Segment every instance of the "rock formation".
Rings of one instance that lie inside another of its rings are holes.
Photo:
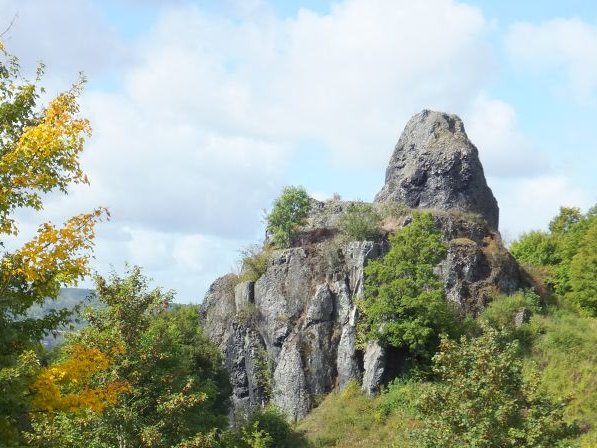
[[[385,185],[375,198],[376,202],[397,201],[413,208],[447,209],[456,209],[479,214],[485,218],[492,229],[498,229],[499,213],[497,202],[486,182],[482,166],[478,156],[478,150],[469,140],[461,120],[458,116],[434,111],[425,110],[410,118],[395,148],[386,171]]]
[[[364,349],[357,346],[356,324],[359,314],[354,300],[361,295],[364,287],[364,268],[369,260],[381,257],[388,250],[387,233],[410,223],[412,211],[402,206],[398,214],[387,201],[405,201],[412,207],[434,208],[433,215],[448,247],[447,256],[435,269],[444,283],[448,300],[453,301],[465,313],[475,314],[483,308],[495,293],[511,293],[526,284],[523,274],[514,260],[504,247],[496,230],[498,209],[490,189],[486,185],[476,148],[467,140],[461,121],[455,116],[426,111],[410,119],[387,170],[386,183],[373,205],[381,212],[387,209],[395,211],[384,222],[385,235],[377,241],[347,241],[341,238],[338,223],[348,203],[337,200],[322,202],[313,200],[308,222],[292,239],[292,248],[272,251],[266,270],[256,282],[239,282],[236,276],[228,275],[216,280],[209,289],[202,306],[201,319],[206,334],[218,345],[224,356],[233,387],[233,418],[251,409],[272,401],[293,420],[302,419],[313,405],[317,396],[345,386],[350,381],[360,382],[367,393],[376,393],[381,384],[401,369],[401,354],[371,342]],[[461,211],[479,213],[483,219]]]

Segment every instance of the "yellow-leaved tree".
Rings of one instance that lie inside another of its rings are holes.
[[[27,426],[31,407],[34,387],[40,388],[41,381],[47,381],[49,373],[40,369],[38,355],[39,339],[69,320],[68,311],[52,311],[41,318],[33,318],[27,313],[32,305],[41,303],[48,298],[57,298],[61,286],[74,286],[89,273],[88,263],[93,245],[95,224],[107,216],[107,209],[101,208],[73,217],[60,226],[49,223],[41,224],[35,236],[15,251],[6,251],[5,239],[18,234],[19,228],[14,214],[20,209],[43,210],[43,194],[57,191],[66,194],[69,185],[89,182],[80,165],[79,158],[91,130],[89,121],[79,116],[78,100],[84,80],[80,79],[68,90],[58,95],[46,104],[39,104],[40,94],[44,91],[40,84],[44,66],[39,65],[34,81],[26,80],[21,73],[18,59],[10,54],[0,41],[0,349],[0,438],[7,446],[19,444],[20,429]],[[70,397],[67,401],[71,405],[78,400]],[[92,354],[80,353],[80,357],[87,357]]]

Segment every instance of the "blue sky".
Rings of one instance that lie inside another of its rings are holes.
[[[39,59],[48,65],[45,81],[49,94],[65,89],[82,69],[90,80],[81,101],[83,113],[90,118],[95,131],[82,161],[92,180],[91,187],[73,189],[68,197],[50,195],[43,217],[24,211],[20,217],[25,239],[44,218],[56,221],[100,204],[111,208],[113,219],[99,229],[94,267],[104,274],[112,266],[120,271],[125,261],[141,265],[158,285],[178,290],[179,301],[200,301],[211,280],[235,267],[239,249],[263,236],[263,213],[285,184],[303,184],[313,196],[324,199],[337,192],[347,199],[371,199],[382,186],[386,164],[408,117],[426,107],[460,114],[471,138],[478,147],[488,180],[500,204],[500,232],[509,240],[531,228],[544,227],[562,204],[587,208],[595,202],[597,189],[597,148],[594,119],[597,111],[597,3],[589,1],[499,1],[412,0],[276,1],[255,0],[197,1],[173,0],[0,0],[0,28],[18,13],[18,17],[4,40],[30,72]]]

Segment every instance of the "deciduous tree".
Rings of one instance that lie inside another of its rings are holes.
[[[37,352],[38,342],[43,335],[68,321],[68,311],[54,311],[39,319],[29,318],[27,312],[32,305],[57,296],[61,286],[74,285],[89,273],[88,261],[93,244],[95,224],[108,212],[100,208],[91,212],[72,217],[61,228],[49,223],[41,224],[34,238],[12,252],[4,251],[0,256],[0,438],[8,444],[19,442],[19,428],[26,424],[30,398],[29,389],[39,367]],[[89,122],[79,116],[78,98],[84,82],[82,78],[68,90],[58,95],[45,105],[38,103],[43,89],[39,84],[43,73],[43,66],[39,66],[34,82],[23,78],[17,58],[9,54],[0,41],[0,246],[5,247],[5,240],[18,234],[19,227],[14,215],[17,210],[27,208],[37,211],[43,210],[43,195],[55,191],[66,193],[69,185],[89,182],[79,163],[79,156],[91,131]]]

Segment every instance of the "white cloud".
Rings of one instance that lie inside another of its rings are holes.
[[[465,123],[479,147],[488,172],[497,176],[528,174],[541,165],[529,161],[537,153],[517,128],[514,111],[508,104],[486,98],[480,93],[494,62],[484,39],[488,24],[479,10],[452,0],[349,0],[334,4],[328,15],[301,9],[295,18],[277,19],[259,0],[238,11],[239,17],[229,18],[178,2],[167,2],[154,26],[124,53],[136,56],[120,67],[124,81],[120,89],[107,92],[96,85],[83,99],[83,112],[91,119],[95,133],[83,161],[92,181],[92,188],[75,188],[67,200],[51,197],[49,214],[64,216],[104,204],[112,209],[114,231],[102,233],[98,241],[97,266],[128,260],[148,267],[148,273],[168,287],[179,285],[187,292],[196,290],[198,298],[216,274],[229,267],[240,243],[259,236],[261,208],[269,205],[285,179],[292,152],[303,141],[313,141],[330,150],[336,169],[348,166],[379,169],[380,184],[391,149],[410,115],[426,107],[471,115],[472,123]],[[46,59],[61,58],[60,45],[66,46],[64,71],[97,63],[96,69],[115,66],[110,48],[121,48],[108,32],[104,50],[98,51],[102,42],[81,43],[72,33],[99,35],[101,24],[84,2],[82,23],[58,36],[53,23],[47,30],[41,18],[32,22],[51,42],[52,53],[40,53],[30,38],[27,52]],[[70,17],[75,0],[64,0],[71,8],[66,16]],[[42,8],[50,18],[56,13]],[[86,62],[90,53],[98,60]]]
[[[102,20],[92,0],[70,0],[50,1],[28,0],[0,0],[0,10],[2,14],[0,27],[3,31],[14,17],[14,23],[3,37],[10,52],[18,56],[27,71],[32,72],[39,60],[45,63],[54,83],[61,84],[60,88],[67,86],[76,80],[77,75],[81,70],[91,77],[97,77],[122,64],[128,57],[127,49],[114,30]]]
[[[476,95],[490,53],[480,43],[486,23],[478,10],[449,0],[406,2],[351,0],[334,6],[328,15],[302,10],[291,20],[278,20],[268,14],[239,21],[211,14],[190,5],[165,10],[153,29],[134,50],[136,63],[126,70],[122,92],[91,92],[85,96],[84,110],[94,125],[94,136],[84,160],[93,182],[92,191],[76,189],[72,203],[87,209],[97,203],[111,206],[114,221],[155,231],[246,238],[255,234],[259,225],[259,209],[268,205],[282,183],[293,145],[306,138],[325,143],[338,163],[380,167],[380,179],[393,142],[409,115],[425,106],[452,109],[464,108]]]
[[[500,206],[500,230],[513,238],[524,231],[532,229],[545,229],[552,218],[558,213],[560,206],[577,206],[584,210],[591,206],[595,199],[586,191],[576,186],[572,180],[562,175],[544,176],[529,179],[512,180],[514,179],[492,180],[495,194]]]
[[[489,98],[482,94],[474,101],[470,110],[466,115],[465,123],[468,135],[478,148],[481,160],[487,176],[504,177],[526,177],[544,173],[547,169],[547,161],[545,155],[538,151],[518,127],[516,112],[508,103],[498,100]]]
[[[508,51],[514,62],[538,71],[548,69],[553,69],[564,72],[566,90],[581,98],[594,95],[597,88],[597,26],[588,23],[579,19],[554,19],[540,24],[520,23],[513,25],[509,31],[506,41]]]

